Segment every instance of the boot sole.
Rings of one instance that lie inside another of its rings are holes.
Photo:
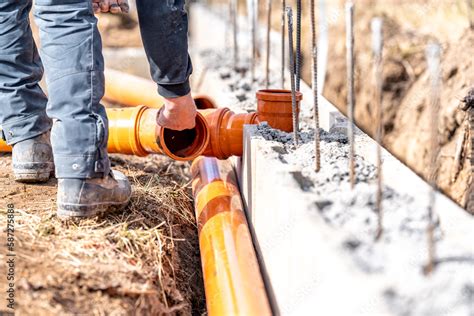
[[[123,210],[129,203],[130,199],[126,200],[128,201],[122,202],[117,202],[115,203],[111,202],[91,204],[86,205],[80,204],[58,203],[57,208],[57,216],[61,219],[65,220],[70,219],[76,219],[93,217],[102,215],[106,213],[110,213]]]
[[[13,170],[14,180],[18,182],[27,183],[40,183],[47,182],[51,177],[54,173],[54,167],[53,163],[17,163],[13,165]]]
[[[14,180],[18,182],[25,183],[42,183],[46,182],[50,179],[52,171],[49,172],[45,172],[37,173],[39,172],[29,173],[24,173],[14,172]]]

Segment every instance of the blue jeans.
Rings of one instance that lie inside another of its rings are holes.
[[[40,30],[41,48],[39,55],[32,36],[28,15],[32,5],[32,0],[0,0],[0,123],[5,141],[12,145],[23,140],[35,137],[51,129],[51,138],[56,169],[56,178],[95,178],[109,174],[110,164],[107,153],[108,123],[104,107],[100,103],[104,90],[102,44],[90,0],[35,0],[35,20]],[[158,86],[159,93],[166,97],[177,97],[189,93],[189,77],[192,71],[187,42],[188,21],[184,6],[184,0],[137,0],[140,28],[152,75]],[[43,64],[46,71],[48,98],[38,84],[43,75]]]

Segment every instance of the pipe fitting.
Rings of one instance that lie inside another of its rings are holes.
[[[273,128],[288,132],[293,132],[292,103],[292,96],[290,90],[272,89],[258,90],[256,94],[257,100],[257,104],[258,122],[262,122],[266,121]],[[302,92],[296,91],[297,115],[299,115],[299,106],[300,102],[303,98]]]
[[[219,159],[226,159],[231,156],[242,156],[243,152],[243,129],[244,125],[257,123],[257,113],[247,113],[237,114],[231,111],[227,108],[200,110],[209,125],[210,141],[203,155],[208,156],[215,157]]]
[[[155,109],[141,106],[130,108],[119,108],[107,109],[107,113],[109,120],[109,133],[108,152],[113,153],[132,154],[138,156],[145,156],[151,153],[157,153],[164,154],[175,160],[187,161],[192,160],[203,154],[209,142],[209,127],[203,115],[199,113],[196,117],[196,127],[190,130],[178,131],[163,128],[156,123],[156,118],[160,109]]]

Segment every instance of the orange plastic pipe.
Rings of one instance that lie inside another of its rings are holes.
[[[109,128],[108,153],[114,153],[131,154],[139,156],[145,156],[151,153],[158,153],[165,154],[173,159],[185,161],[194,159],[202,154],[208,145],[209,141],[209,127],[203,115],[199,113],[196,118],[196,127],[190,130],[178,131],[163,128],[156,123],[156,119],[159,110],[154,108],[150,108],[143,106],[128,108],[117,108],[107,109],[107,115],[109,119]]]
[[[7,145],[5,141],[4,140],[0,138],[0,152],[11,152],[12,149],[11,146]]]
[[[196,216],[198,225],[200,249],[208,316],[232,315],[271,315],[271,310],[256,256],[247,222],[243,209],[242,202],[233,171],[229,162],[206,157],[200,157],[193,162],[191,169],[193,177],[193,190]]]
[[[198,125],[195,130],[179,132],[163,129],[156,124],[156,117],[159,110],[142,106],[124,108],[107,108],[107,115],[109,119],[108,153],[119,153],[140,156],[145,156],[151,153],[161,153],[178,160],[191,160],[200,155],[215,157],[219,159],[226,159],[231,156],[241,156],[243,152],[243,128],[245,124],[256,124],[258,114],[252,113],[235,114],[227,108],[199,110],[197,118]],[[0,151],[11,151],[10,147],[0,141]]]
[[[149,80],[122,72],[110,69],[106,69],[104,72],[105,78],[105,90],[104,99],[110,102],[119,103],[125,106],[133,106],[145,105],[154,108],[160,108],[164,103],[163,98],[157,93],[157,86],[153,81]]]
[[[219,159],[226,159],[231,156],[242,156],[243,152],[243,129],[245,124],[257,124],[257,113],[250,113],[236,114],[228,109],[226,108],[220,108],[218,109],[214,109],[200,110],[208,123],[210,130],[210,142],[204,153],[205,156],[215,157]]]

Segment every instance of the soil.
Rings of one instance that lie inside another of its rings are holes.
[[[356,7],[355,20],[356,104],[355,110],[356,124],[369,135],[375,135],[375,123],[376,105],[374,101],[371,48],[370,21],[376,15],[384,17],[383,112],[384,146],[391,152],[421,176],[428,180],[430,165],[430,80],[425,59],[425,49],[428,43],[435,41],[441,43],[443,52],[441,61],[442,75],[442,86],[440,96],[439,131],[440,152],[438,158],[438,185],[441,190],[463,207],[467,209],[469,185],[472,181],[472,171],[469,159],[469,150],[468,115],[466,111],[461,109],[463,99],[474,86],[474,72],[472,55],[474,55],[474,33],[469,29],[462,2],[459,10],[453,10],[454,4],[440,3],[433,5],[414,0],[412,6],[419,4],[419,12],[408,7],[397,7],[396,3],[375,6],[361,5]],[[345,28],[344,21],[340,19],[330,30],[328,70],[324,95],[343,112],[346,113],[346,53],[344,41]],[[437,31],[440,25],[446,25],[446,30]],[[426,25],[437,25],[428,30]],[[445,14],[440,17],[438,13],[444,10]],[[467,210],[474,214],[472,206]]]
[[[189,165],[158,156],[139,158],[117,155],[112,156],[113,167],[125,173],[133,185],[133,195],[129,206],[123,211],[75,224],[62,222],[55,216],[56,182],[55,178],[42,185],[27,185],[14,182],[10,176],[11,156],[3,154],[0,158],[1,216],[0,227],[6,227],[6,205],[12,203],[17,211],[15,232],[16,244],[16,312],[27,315],[75,314],[79,313],[102,314],[154,314],[199,315],[205,313],[205,306],[198,241],[188,175]],[[6,254],[3,250],[0,254],[3,262]],[[0,274],[6,275],[2,264]]]

